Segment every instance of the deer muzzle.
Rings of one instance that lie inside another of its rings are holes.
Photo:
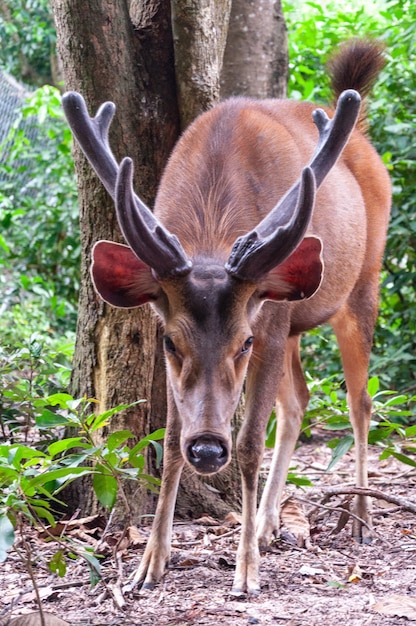
[[[224,467],[230,461],[230,450],[228,442],[217,436],[209,434],[205,434],[199,436],[188,443],[185,448],[187,460],[197,473],[206,475],[210,474],[214,474]]]

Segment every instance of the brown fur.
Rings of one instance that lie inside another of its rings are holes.
[[[331,86],[334,97],[334,106],[341,92],[353,86],[359,92],[364,101],[359,119],[358,126],[363,132],[367,132],[367,122],[365,100],[369,95],[380,72],[385,65],[384,46],[380,41],[355,38],[343,43],[330,58],[327,65],[331,79]]]

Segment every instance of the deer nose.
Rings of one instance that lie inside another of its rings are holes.
[[[227,444],[218,438],[211,435],[203,435],[191,441],[186,449],[187,459],[197,472],[201,474],[213,474],[219,471],[229,460],[229,454]]]

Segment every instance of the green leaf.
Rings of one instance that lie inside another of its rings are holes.
[[[7,551],[13,546],[15,538],[14,528],[7,514],[0,514],[0,562],[6,561],[7,555]]]
[[[54,442],[48,446],[48,451],[51,457],[53,457],[63,452],[76,447],[86,448],[91,446],[84,441],[82,437],[74,437],[72,438],[68,438]]]
[[[30,447],[18,444],[14,444],[10,446],[4,446],[4,448],[8,449],[8,460],[9,464],[13,465],[17,470],[21,470],[22,461],[25,459],[30,459],[43,457],[44,459],[47,455],[40,451]]]
[[[109,451],[113,451],[122,444],[129,439],[134,437],[130,430],[124,430],[118,431],[113,433],[109,435],[107,440],[106,445]]]
[[[47,508],[35,505],[31,505],[32,510],[36,513],[39,518],[43,518],[46,519],[51,526],[55,526],[56,524],[55,518]]]
[[[352,435],[348,435],[340,439],[338,443],[332,452],[332,457],[330,462],[327,468],[327,471],[330,471],[341,458],[349,451],[352,446],[354,442],[354,438]]]
[[[135,402],[130,404],[121,404],[98,415],[93,415],[88,418],[87,423],[89,425],[92,432],[106,425],[110,419],[113,415],[131,407],[141,403],[145,402],[145,400],[139,400]]]
[[[60,468],[47,471],[35,477],[28,482],[29,486],[34,488],[57,480],[64,479],[64,482],[68,482],[78,477],[93,473],[93,468],[89,467],[69,467],[67,468]]]
[[[67,409],[70,408],[68,403],[74,399],[70,394],[62,393],[57,393],[49,396],[45,398],[40,399],[34,402],[35,406],[46,406],[44,405],[59,406],[63,409]]]
[[[415,459],[404,454],[399,452],[391,451],[391,455],[393,456],[398,460],[405,464],[409,465],[413,467],[416,467],[416,461]]]
[[[160,486],[161,482],[161,479],[158,478],[147,474],[140,474],[140,479],[145,481],[149,484],[152,484],[156,486]]]
[[[130,454],[132,457],[136,455],[151,443],[155,441],[163,439],[165,437],[166,429],[162,428],[148,435],[143,438],[130,450]]]
[[[48,563],[48,567],[51,572],[56,574],[61,578],[65,576],[67,569],[67,567],[63,551],[59,549],[52,557]]]
[[[352,427],[351,426],[348,420],[342,420],[340,421],[339,417],[335,417],[337,418],[328,418],[325,422],[323,426],[323,429],[331,431],[332,430],[336,431],[341,430],[349,429]]]
[[[379,380],[377,376],[372,376],[368,381],[368,385],[367,389],[370,396],[373,397],[375,396],[379,389]]]
[[[152,441],[150,442],[154,449],[156,453],[156,469],[160,467],[163,455],[163,446],[159,443],[156,441]]]
[[[45,408],[40,414],[36,416],[35,421],[37,428],[53,428],[64,425],[68,425],[68,417],[61,415],[50,410]]]
[[[90,553],[86,551],[81,555],[87,562],[89,566],[90,574],[90,583],[93,588],[100,580],[101,578],[101,568],[100,563],[94,554]]]
[[[138,468],[136,469],[140,470],[144,469],[145,463],[145,459],[143,455],[141,454],[135,455],[130,452],[128,458],[128,460],[129,464],[133,466],[133,468]]]
[[[314,484],[305,476],[301,476],[292,472],[288,471],[286,482],[289,484],[293,484],[300,487],[305,486],[311,487]]]
[[[99,464],[97,464],[95,468],[97,472],[93,477],[93,487],[96,495],[101,504],[111,510],[114,506],[116,499],[118,486],[117,481],[113,475],[109,473],[107,468]]]

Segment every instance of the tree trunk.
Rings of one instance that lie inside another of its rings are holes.
[[[125,0],[116,2],[101,0],[53,0],[60,51],[67,88],[82,92],[91,115],[104,100],[113,100],[118,108],[111,129],[111,144],[117,158],[128,155],[134,159],[136,187],[145,201],[151,202],[164,165],[179,133],[179,119],[176,94],[169,6],[164,1],[156,2],[154,14],[140,27],[134,28]],[[98,298],[93,289],[89,274],[91,249],[97,239],[123,241],[116,221],[114,205],[79,150],[75,148],[75,164],[78,182],[81,230],[82,260],[78,325],[72,384],[73,395],[97,398],[99,411],[143,398],[147,402],[125,412],[114,420],[110,430],[129,428],[139,439],[153,430],[152,399],[158,397],[158,411],[165,413],[165,388],[164,375],[155,357],[156,320],[148,307],[126,311],[109,307]],[[74,484],[73,505],[89,512],[98,507],[92,491],[78,482]],[[143,491],[130,499],[133,515],[140,515],[147,510],[147,494]]]
[[[284,19],[280,0],[233,0],[227,41],[221,77],[221,97],[226,98],[235,95],[260,98],[276,97],[281,98],[286,96],[288,71],[287,29]]]
[[[220,76],[231,0],[172,0],[172,25],[171,8],[166,0],[73,0],[52,0],[58,35],[58,44],[67,88],[81,92],[92,115],[104,100],[115,101],[117,109],[110,133],[110,142],[116,157],[131,156],[135,164],[135,188],[144,200],[151,205],[165,163],[180,132],[195,116],[215,103],[219,96]],[[147,401],[115,417],[108,430],[129,429],[139,438],[165,425],[166,401],[164,363],[158,327],[148,306],[132,310],[113,309],[98,299],[91,284],[89,270],[92,245],[99,239],[123,241],[117,225],[113,203],[77,147],[74,154],[79,193],[82,257],[80,302],[72,387],[73,395],[98,398],[98,411],[142,398]],[[203,511],[220,517],[237,503],[239,478],[235,463],[228,472],[203,482],[190,472],[185,471],[178,499],[178,513],[184,515],[200,515]],[[136,486],[126,485],[128,498],[134,518],[152,510],[155,498]],[[91,489],[77,480],[71,491],[72,507],[90,513],[99,507]],[[242,417],[243,403],[237,412],[236,425]],[[233,86],[232,72],[228,72],[227,85]],[[267,85],[273,84],[273,78],[267,74]],[[115,519],[123,517],[125,511],[119,511]],[[238,14],[242,16],[243,4]]]
[[[220,76],[231,8],[231,0],[172,0],[172,24],[174,39],[176,77],[178,89],[178,98],[182,129],[186,128],[200,113],[210,108],[219,100],[220,92]]]

